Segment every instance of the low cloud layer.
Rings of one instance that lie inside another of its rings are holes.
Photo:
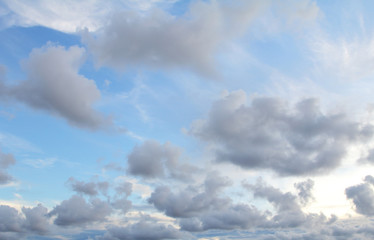
[[[270,169],[281,175],[303,175],[324,174],[338,167],[345,156],[349,147],[357,143],[365,143],[373,137],[374,129],[371,124],[362,124],[352,120],[345,113],[323,113],[316,99],[305,99],[291,106],[281,99],[275,98],[257,97],[253,99],[251,104],[247,106],[247,97],[244,91],[236,91],[228,94],[224,98],[213,103],[207,119],[197,121],[192,124],[190,133],[209,144],[215,149],[216,160],[222,162],[229,162],[248,169]]]
[[[63,118],[72,125],[79,127],[90,129],[95,129],[104,128],[110,125],[111,121],[93,108],[94,103],[100,99],[101,95],[94,81],[86,78],[78,73],[80,67],[84,60],[85,50],[77,46],[73,46],[67,49],[60,46],[48,45],[38,49],[34,49],[31,53],[28,59],[23,62],[24,69],[27,74],[27,79],[15,85],[6,85],[3,80],[0,84],[1,99],[4,101],[17,101],[25,104],[35,109],[44,111],[56,116]]]

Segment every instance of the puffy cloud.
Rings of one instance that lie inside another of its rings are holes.
[[[217,210],[221,209],[230,202],[230,199],[224,197],[220,197],[219,194],[223,188],[229,186],[229,181],[225,178],[218,175],[209,175],[205,181],[204,187],[205,187],[204,191],[200,191],[197,187],[190,186],[175,194],[169,187],[165,186],[157,187],[151,195],[151,197],[147,200],[156,207],[159,211],[164,211],[167,216],[176,217],[180,218],[197,216],[212,209]]]
[[[32,208],[28,208],[22,207],[22,211],[25,216],[25,220],[23,224],[23,227],[33,232],[37,232],[38,233],[43,234],[47,232],[49,227],[49,223],[47,215],[49,210],[40,204],[39,203],[36,207]]]
[[[0,185],[9,183],[12,179],[13,181],[13,177],[8,174],[5,170],[11,165],[13,165],[17,162],[16,161],[13,155],[4,153],[0,150]]]
[[[8,237],[2,238],[0,234],[0,239],[13,239],[10,237],[17,236],[19,238],[27,233],[32,233],[43,234],[47,232],[50,225],[49,224],[47,214],[47,209],[40,204],[33,208],[22,208],[23,216],[15,208],[5,205],[0,205],[0,232],[11,233],[18,233],[22,235],[3,235]]]
[[[125,227],[113,227],[109,228],[107,233],[102,237],[98,238],[101,240],[141,240],[145,239],[150,240],[175,239],[193,239],[193,236],[186,233],[181,232],[177,229],[169,225],[164,225],[157,222],[151,219],[143,217],[138,223],[130,224]]]
[[[68,183],[74,191],[81,194],[85,194],[89,196],[95,196],[99,194],[99,192],[103,193],[105,195],[107,192],[109,187],[109,183],[107,182],[85,182],[74,179],[76,178],[71,177],[70,179],[69,177]]]
[[[108,203],[100,200],[101,199],[92,199],[90,203],[87,203],[83,197],[77,195],[73,195],[70,199],[62,201],[60,205],[57,205],[50,213],[49,211],[49,216],[56,216],[56,219],[54,221],[55,224],[61,226],[78,226],[87,224],[98,221],[104,221],[109,214],[110,216],[112,209]]]
[[[268,5],[269,1],[238,1],[233,3],[213,1],[209,2],[198,1],[191,5],[189,12],[180,17],[176,17],[159,9],[155,9],[144,15],[128,11],[115,14],[103,29],[94,34],[87,32],[83,34],[83,40],[96,58],[99,65],[107,65],[122,69],[132,65],[143,65],[154,67],[174,68],[175,67],[191,69],[206,76],[214,76],[216,71],[213,65],[213,57],[218,47],[245,31],[258,13]]]
[[[21,81],[18,85],[6,86],[2,85],[3,99],[17,100],[35,109],[42,110],[63,118],[74,126],[92,129],[104,128],[110,125],[111,121],[100,113],[93,109],[93,104],[100,99],[101,94],[94,81],[86,78],[78,73],[79,68],[83,61],[85,49],[75,46],[66,49],[60,46],[47,45],[39,49],[34,49],[31,53],[29,59],[24,62],[24,67],[27,73],[27,80]]]
[[[119,195],[126,194],[124,195],[128,196],[132,193],[133,185],[131,182],[122,182],[124,183],[120,183],[115,189],[116,193]]]
[[[17,210],[11,207],[4,205],[0,205],[0,232],[21,232],[22,230],[22,219],[20,215]]]
[[[190,133],[209,143],[214,147],[217,161],[230,162],[247,169],[270,169],[281,175],[300,175],[323,174],[337,167],[345,156],[349,146],[358,143],[363,143],[371,139],[373,135],[373,125],[364,124],[351,120],[345,113],[323,113],[320,108],[316,99],[304,99],[291,108],[286,102],[277,98],[255,97],[250,106],[246,105],[246,93],[240,90],[228,94],[222,99],[215,102],[210,111],[207,119],[195,121],[191,127]]]
[[[175,146],[170,143],[166,143],[162,145],[159,142],[151,140],[148,140],[138,146],[135,146],[131,153],[128,156],[128,172],[131,174],[144,177],[145,178],[158,178],[168,176],[181,179],[185,179],[190,178],[196,168],[187,164],[180,164],[179,160],[181,153],[181,149]]]
[[[265,225],[266,221],[267,221],[266,216],[254,207],[243,204],[239,204],[235,205],[231,205],[217,211],[213,210],[198,217],[200,218],[193,218],[181,219],[180,223],[181,229],[193,232],[210,230],[211,229],[229,230],[240,229],[248,229]]]
[[[359,213],[368,216],[373,216],[374,214],[374,194],[373,185],[374,181],[372,176],[369,175],[365,177],[365,183],[360,184],[346,188],[345,193],[347,198],[352,200],[355,206],[355,210]]]

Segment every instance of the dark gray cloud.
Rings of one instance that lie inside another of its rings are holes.
[[[230,203],[230,199],[225,197],[220,197],[220,193],[223,188],[228,186],[230,183],[227,178],[217,175],[209,175],[205,181],[203,190],[199,189],[198,187],[190,186],[176,193],[173,192],[169,187],[165,186],[157,187],[151,195],[151,197],[147,200],[159,210],[164,212],[168,216],[180,218],[197,216],[212,209],[219,210]]]
[[[251,105],[247,106],[246,92],[237,91],[230,93],[222,99],[214,103],[206,120],[195,121],[191,127],[190,133],[212,145],[215,149],[217,161],[231,162],[244,168],[255,169],[271,169],[281,175],[300,175],[323,174],[337,167],[346,154],[348,147],[355,143],[364,143],[373,137],[374,129],[372,125],[361,124],[350,119],[345,113],[323,113],[316,99],[308,99],[300,101],[292,107],[282,100],[277,98],[256,97],[252,101]]]
[[[74,177],[69,178],[69,179],[67,183],[71,186],[72,190],[76,192],[76,193],[83,194],[90,196],[95,196],[99,194],[100,193],[106,195],[107,192],[109,187],[109,183],[104,181],[105,182],[87,182],[76,180]]]
[[[140,146],[135,146],[131,153],[128,156],[128,173],[146,178],[153,178],[170,177],[178,179],[185,179],[191,178],[192,175],[197,172],[197,168],[194,167],[188,164],[181,164],[179,160],[181,153],[181,149],[175,146],[168,142],[164,144],[160,144],[159,142],[152,140],[148,140],[139,145]]]
[[[6,184],[13,180],[13,177],[6,172],[6,169],[10,166],[15,164],[17,162],[12,154],[3,153],[0,149],[0,185]]]
[[[61,226],[79,226],[88,224],[93,222],[100,221],[105,221],[106,217],[110,215],[112,211],[110,204],[106,202],[99,199],[92,199],[88,202],[82,197],[77,195],[73,195],[70,199],[62,201],[60,205],[55,206],[53,210],[49,212],[49,216],[56,216],[56,219],[54,221],[55,224]]]
[[[93,108],[94,103],[100,99],[101,95],[94,81],[86,78],[78,73],[80,67],[84,59],[85,49],[75,46],[66,49],[60,46],[48,45],[39,49],[34,49],[31,53],[29,59],[23,62],[23,66],[27,74],[27,79],[16,85],[5,86],[3,81],[0,86],[3,100],[16,100],[25,104],[35,109],[42,110],[65,119],[71,124],[75,126],[91,129],[105,128],[111,125],[111,121]]]
[[[314,200],[313,193],[312,195],[312,190],[314,185],[314,181],[310,179],[306,179],[308,180],[301,182],[293,184],[298,191],[298,196],[300,201],[302,205],[306,205],[312,201]]]
[[[369,175],[365,177],[365,183],[360,184],[346,188],[345,193],[347,198],[353,201],[353,203],[355,207],[356,212],[357,212],[366,216],[373,216],[374,214],[374,198],[373,181],[373,177]]]
[[[134,224],[130,224],[125,227],[113,227],[109,228],[107,233],[103,237],[97,238],[100,240],[151,240],[174,239],[194,239],[194,237],[188,233],[182,232],[170,225],[165,225],[157,222],[157,220],[153,220],[148,218],[142,218],[140,221]]]
[[[144,15],[129,11],[115,14],[102,30],[93,34],[87,32],[83,33],[83,40],[96,59],[99,65],[111,66],[121,69],[134,65],[143,65],[154,67],[191,69],[210,78],[216,74],[216,70],[214,66],[214,56],[218,48],[246,30],[255,16],[261,12],[269,1],[238,1],[234,3],[222,2],[206,2],[198,1],[191,5],[189,12],[181,17],[174,16],[159,9],[151,11]]]

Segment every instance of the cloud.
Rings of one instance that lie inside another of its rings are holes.
[[[33,232],[36,232],[42,234],[48,232],[49,228],[49,223],[47,215],[49,210],[40,204],[39,203],[36,207],[32,208],[28,208],[22,207],[22,211],[25,216],[25,220],[23,224],[23,227]]]
[[[197,216],[212,209],[219,211],[221,209],[230,202],[230,198],[220,197],[219,194],[223,188],[227,187],[231,183],[227,179],[219,175],[209,175],[204,182],[204,191],[199,190],[197,187],[191,186],[176,193],[174,193],[168,186],[161,186],[156,188],[148,200],[148,202],[154,205],[159,211],[164,211],[167,216],[180,218]]]
[[[138,1],[122,1],[111,0],[104,2],[97,0],[74,1],[70,0],[61,2],[57,0],[38,0],[31,2],[20,0],[5,0],[2,1],[4,13],[0,11],[1,27],[16,25],[23,26],[31,26],[40,25],[55,29],[60,31],[72,33],[80,29],[87,28],[94,31],[101,27],[107,18],[112,12],[122,8],[128,8],[145,11],[157,5],[169,5],[175,1],[162,0],[142,1],[136,0]]]
[[[134,65],[138,65],[151,67],[191,69],[196,72],[205,76],[212,77],[216,75],[216,70],[214,66],[214,56],[219,47],[246,31],[255,16],[267,5],[269,1],[238,1],[234,3],[221,2],[217,1],[207,2],[198,1],[191,5],[189,11],[185,15],[177,17],[156,8],[144,15],[130,11],[122,12],[113,15],[108,24],[99,31],[93,34],[88,32],[83,33],[83,40],[96,59],[98,64],[123,69]]]
[[[13,155],[4,153],[0,150],[0,185],[6,184],[13,180],[13,177],[8,174],[5,170],[10,166],[15,164],[16,162],[16,161]]]
[[[5,205],[0,205],[0,232],[21,232],[22,228],[21,226],[22,222],[22,219],[20,215],[16,209]]]
[[[346,188],[345,192],[347,199],[348,199],[352,200],[355,207],[356,212],[366,216],[373,216],[374,214],[374,198],[373,181],[373,177],[369,175],[365,177],[365,183],[360,184]]]
[[[99,221],[103,221],[107,219],[105,218],[110,215],[112,211],[112,209],[108,203],[100,200],[101,199],[92,199],[89,203],[82,197],[77,195],[73,195],[70,199],[62,201],[60,205],[55,206],[53,210],[49,212],[49,216],[56,216],[56,219],[54,221],[55,224],[61,226],[80,226]]]
[[[168,176],[180,179],[186,179],[190,178],[194,171],[198,169],[188,164],[180,164],[179,160],[181,153],[181,149],[175,146],[168,142],[164,144],[160,144],[159,142],[152,140],[148,140],[139,145],[134,147],[132,151],[128,156],[128,173],[133,175],[140,176],[146,178],[160,178]]]
[[[83,62],[85,51],[82,47],[73,46],[67,49],[61,46],[54,46],[50,44],[39,49],[34,49],[27,60],[22,63],[27,74],[27,79],[16,85],[5,86],[3,82],[0,87],[3,93],[2,97],[4,101],[9,100],[16,100],[25,104],[35,109],[42,110],[56,116],[62,117],[72,125],[93,130],[106,127],[111,125],[111,121],[100,113],[93,109],[93,104],[99,100],[101,96],[100,92],[94,81],[86,78],[78,73],[79,68]]]
[[[283,193],[281,190],[268,185],[260,178],[259,178],[255,185],[243,183],[244,187],[253,192],[254,197],[259,198],[263,198],[273,205],[276,211],[273,215],[270,221],[266,222],[262,227],[273,228],[293,228],[305,226],[311,227],[313,226],[317,227],[326,224],[334,218],[328,220],[323,214],[305,213],[303,211],[297,200],[297,196],[289,192]]]
[[[293,184],[298,191],[298,196],[300,201],[302,205],[305,205],[309,203],[314,200],[314,198],[312,194],[312,190],[314,185],[314,181],[310,179],[306,179],[308,180],[301,182]]]
[[[67,183],[70,185],[73,190],[74,191],[79,194],[84,194],[90,196],[95,196],[99,194],[99,192],[100,192],[105,195],[106,195],[107,192],[109,187],[109,183],[104,181],[105,182],[85,182],[74,179],[76,178],[70,177],[72,178],[69,178]]]
[[[181,232],[177,229],[170,225],[164,225],[159,223],[155,220],[149,218],[143,217],[139,222],[132,224],[127,225],[129,226],[123,227],[113,227],[109,228],[107,233],[102,237],[98,240],[140,240],[144,239],[151,240],[174,239],[194,239],[194,237],[186,233]]]
[[[23,216],[15,208],[5,205],[0,205],[0,234],[3,232],[8,233],[32,233],[43,234],[47,232],[50,225],[49,224],[47,214],[47,209],[40,204],[38,206],[31,208],[27,208],[23,207],[22,210]],[[1,234],[0,239],[9,239],[7,238],[1,238]]]
[[[284,101],[278,98],[262,97],[253,98],[251,105],[247,106],[247,97],[244,91],[239,90],[227,94],[224,98],[213,103],[207,119],[195,121],[191,126],[190,133],[211,145],[215,151],[216,160],[220,162],[229,162],[247,169],[270,169],[282,176],[295,175],[309,175],[324,174],[338,167],[342,160],[346,156],[347,148],[357,143],[365,143],[373,137],[373,126],[369,124],[362,124],[352,120],[345,113],[323,113],[316,99],[307,99],[300,101],[291,107]]]

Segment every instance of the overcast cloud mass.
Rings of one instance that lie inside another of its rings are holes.
[[[373,90],[374,32],[373,4],[369,1],[271,0],[130,0],[118,1],[0,0],[0,240],[88,239],[93,240],[156,240],[177,239],[188,240],[271,239],[298,240],[373,239],[374,235],[374,114]]]

